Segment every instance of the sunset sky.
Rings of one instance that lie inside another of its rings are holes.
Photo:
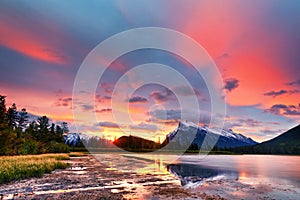
[[[91,1],[80,0],[74,1],[46,0],[42,1],[26,0],[15,1],[0,0],[0,94],[7,96],[8,107],[15,101],[19,110],[25,107],[29,113],[38,116],[47,115],[54,122],[66,121],[70,123],[71,130],[75,131],[72,108],[72,94],[74,81],[79,67],[89,52],[101,42],[113,35],[126,30],[142,27],[162,27],[176,30],[189,36],[202,45],[216,64],[222,76],[226,94],[227,113],[224,127],[252,138],[260,142],[274,137],[286,130],[300,123],[300,1],[272,0],[268,1],[254,0],[233,0],[229,1],[217,0],[171,0]],[[95,96],[95,108],[81,104],[83,112],[95,112],[98,120],[97,124],[91,124],[83,120],[81,125],[87,133],[99,134],[105,133],[108,138],[118,137],[125,134],[118,128],[123,124],[116,123],[112,115],[111,96],[115,85],[124,73],[138,65],[155,62],[169,66],[181,73],[191,84],[196,94],[203,115],[200,119],[200,126],[208,123],[206,115],[209,111],[210,101],[208,91],[204,81],[195,71],[191,65],[172,53],[153,49],[144,49],[131,52],[120,57],[111,64],[100,81]],[[149,84],[140,88],[131,96],[124,96],[123,101],[128,101],[131,118],[134,124],[126,128],[131,130],[133,134],[155,140],[162,137],[176,128],[180,117],[179,103],[171,89],[153,84]],[[182,93],[186,92],[184,87],[174,89]],[[162,118],[163,113],[168,119]]]

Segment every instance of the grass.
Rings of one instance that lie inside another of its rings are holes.
[[[69,160],[69,154],[43,154],[41,155],[36,155],[14,156],[4,156],[0,157],[0,184],[3,183],[9,182],[14,180],[18,180],[33,177],[41,177],[45,173],[49,173],[56,169],[64,169],[70,165],[62,160]]]
[[[68,154],[70,158],[71,157],[82,157],[87,156],[88,152],[72,152]]]

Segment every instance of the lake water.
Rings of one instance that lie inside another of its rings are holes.
[[[197,155],[183,155],[178,160],[176,155],[167,155],[137,154],[122,155],[131,161],[129,165],[131,170],[135,170],[146,173],[160,173],[164,174],[168,172],[180,179],[182,186],[196,190],[210,192],[213,194],[222,194],[227,198],[234,198],[257,199],[263,198],[270,199],[300,199],[300,156],[255,155],[209,155],[205,157]],[[220,181],[214,185],[206,185],[206,182],[213,182]],[[134,159],[139,160],[139,165],[135,165]],[[121,165],[126,166],[124,162]]]
[[[290,181],[296,184],[300,185],[300,156],[284,156],[262,155],[233,155],[235,156],[227,155],[210,155],[203,159],[197,159],[197,155],[186,155],[182,156],[178,163],[186,163],[193,164],[199,166],[204,166],[209,168],[232,171],[238,173],[238,180],[245,180],[258,178],[265,179],[277,179],[281,180]]]
[[[295,183],[300,185],[300,156],[288,156],[266,155],[209,155],[205,157],[201,157],[197,155],[182,155],[177,161],[175,155],[163,155],[133,154],[129,154],[125,156],[127,156],[148,159],[153,161],[153,162],[167,165],[168,164],[189,164],[201,167],[238,173],[238,179],[261,178],[269,178],[284,179]],[[157,169],[161,171],[160,167]]]

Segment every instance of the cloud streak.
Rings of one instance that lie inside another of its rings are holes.
[[[158,127],[156,125],[143,122],[140,123],[136,125],[130,125],[129,129],[130,128],[136,130],[141,130],[150,131],[154,132],[158,130]]]
[[[172,91],[166,88],[164,88],[163,91],[155,91],[151,93],[150,97],[152,97],[155,101],[160,102],[165,102],[170,100],[174,100],[175,98],[175,97]]]
[[[271,108],[266,110],[266,112],[268,112],[278,115],[287,115],[296,116],[300,116],[300,102],[299,105],[295,106],[295,105],[276,104],[271,107]]]
[[[264,96],[270,96],[275,97],[286,94],[293,94],[300,93],[300,90],[282,90],[278,91],[272,91],[264,93]]]
[[[289,86],[296,85],[300,85],[300,79],[295,81],[289,82],[288,81],[287,85],[291,85]]]
[[[140,96],[135,96],[128,99],[129,104],[130,103],[146,103],[149,101],[145,98]]]
[[[119,128],[119,125],[113,122],[110,122],[106,121],[104,122],[99,122],[97,125],[101,127],[108,128]]]

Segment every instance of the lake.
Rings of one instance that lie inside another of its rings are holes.
[[[176,155],[171,155],[131,154],[124,155],[126,158],[134,158],[139,160],[144,159],[144,165],[135,166],[133,161],[130,164],[132,170],[144,171],[146,173],[164,173],[167,171],[175,176],[180,180],[183,187],[195,190],[210,192],[213,194],[221,194],[226,198],[239,198],[254,199],[258,198],[293,199],[300,199],[300,156],[257,155],[209,155],[204,157],[197,155],[182,155],[178,160]]]

